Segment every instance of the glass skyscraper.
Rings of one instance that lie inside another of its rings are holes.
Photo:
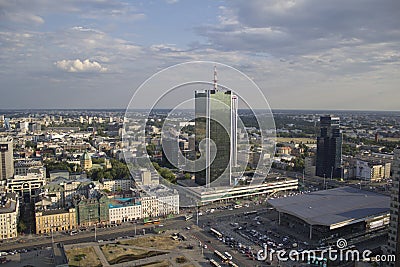
[[[336,117],[326,116],[320,116],[320,132],[317,138],[317,146],[316,169],[316,175],[322,177],[341,177],[342,143],[342,134],[340,130],[340,119]]]
[[[231,156],[235,155],[232,160],[236,160],[236,147],[237,97],[233,95],[230,90],[217,90],[215,85],[214,89],[195,92],[195,138],[196,150],[198,154],[202,153],[205,157],[205,161],[200,161],[196,163],[195,182],[199,185],[209,187],[211,183],[217,186],[231,185]]]

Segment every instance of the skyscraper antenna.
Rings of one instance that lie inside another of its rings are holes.
[[[213,79],[214,90],[218,91],[216,90],[218,90],[217,85],[217,70],[215,65],[214,67],[214,81]]]

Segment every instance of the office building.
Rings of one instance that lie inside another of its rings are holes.
[[[326,116],[322,116],[320,119],[320,132],[317,138],[317,145],[316,168],[316,175],[322,177],[341,177],[342,144],[342,134],[340,130],[340,119],[336,117]]]
[[[19,200],[17,194],[13,193],[3,193],[0,196],[0,240],[3,240],[17,237],[17,226],[19,214]]]
[[[393,182],[391,194],[390,214],[390,218],[388,240],[388,245],[386,249],[387,254],[395,255],[397,262],[391,262],[386,266],[391,266],[395,267],[400,266],[400,233],[399,228],[400,224],[399,220],[400,204],[400,189],[399,185],[400,177],[400,148],[394,149],[394,161],[392,166],[393,172]]]
[[[214,69],[214,85],[213,89],[207,89],[203,91],[195,91],[195,138],[196,150],[198,154],[202,153],[205,156],[203,161],[198,160],[196,165],[195,182],[199,185],[209,187],[211,183],[218,185],[231,185],[231,160],[237,161],[237,157],[232,158],[231,151],[237,147],[236,135],[236,129],[232,128],[237,125],[237,97],[232,95],[231,91],[227,90],[220,90],[217,85],[216,71]]]
[[[14,173],[13,151],[13,139],[10,137],[0,137],[0,180],[6,180],[13,177]]]
[[[12,178],[8,179],[7,182],[8,191],[16,193],[20,196],[27,196],[32,197],[38,193],[39,189],[46,185],[46,180],[43,173],[27,173],[27,175],[16,175]]]

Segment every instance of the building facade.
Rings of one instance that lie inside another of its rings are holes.
[[[134,221],[142,218],[142,207],[140,202],[137,202],[133,199],[116,199],[116,200],[109,204],[109,220],[110,224],[118,224],[123,222]]]
[[[67,210],[62,209],[48,210],[44,210],[36,211],[35,214],[36,230],[36,234],[48,234],[53,232],[62,231],[68,231],[73,230],[77,228],[77,223],[76,212],[75,208],[71,208]]]
[[[390,218],[390,222],[389,227],[387,253],[395,256],[397,262],[392,262],[387,265],[388,266],[396,267],[400,266],[400,233],[399,229],[400,225],[399,219],[400,205],[400,189],[399,185],[400,179],[400,148],[394,149],[394,161],[392,166],[393,172],[393,178],[392,176],[393,183],[391,193]]]
[[[31,197],[35,195],[45,184],[46,186],[46,181],[42,173],[28,173],[27,175],[23,176],[19,175],[15,175],[14,177],[7,180],[7,185],[9,192],[13,192],[18,193],[19,196],[29,195]]]
[[[83,226],[88,226],[95,225],[99,223],[103,224],[107,224],[109,221],[109,198],[105,195],[101,195],[100,197],[96,198],[83,199],[78,202],[77,207],[77,215],[78,225]]]
[[[125,191],[129,191],[131,187],[132,189],[133,184],[133,180],[129,179],[123,179],[119,180],[105,180],[103,183],[103,189],[105,189],[111,192]]]
[[[158,200],[156,196],[145,196],[140,198],[140,200],[142,208],[142,218],[146,218],[157,217],[159,214],[159,209]]]
[[[19,215],[19,202],[18,195],[14,193],[6,193],[8,194],[3,193],[0,197],[0,240],[15,238],[17,237],[17,226]]]
[[[357,160],[356,163],[355,178],[358,179],[373,182],[379,181],[385,178],[389,178],[390,176],[391,163],[376,163],[359,160]]]
[[[22,159],[24,160],[15,160],[14,163],[14,169],[15,175],[22,175],[22,176],[26,175],[30,172],[34,172],[35,170],[40,168],[44,166],[43,165],[41,161],[37,160],[28,160]]]
[[[339,178],[342,177],[342,170],[341,166],[342,156],[342,134],[340,130],[340,119],[336,117],[326,116],[322,116],[320,119],[320,132],[317,138],[317,144],[316,167],[316,175],[322,177],[335,177]]]
[[[0,137],[0,180],[6,180],[13,177],[14,173],[13,151],[13,139],[10,137]]]

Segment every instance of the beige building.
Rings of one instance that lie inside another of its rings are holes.
[[[67,231],[72,230],[77,228],[77,223],[76,212],[74,208],[70,208],[69,210],[59,209],[49,210],[35,211],[36,227],[36,234],[41,234],[54,232],[61,231]]]
[[[17,226],[19,214],[19,203],[18,196],[14,193],[6,193],[8,194],[3,193],[0,197],[0,240],[8,239],[17,237]]]

